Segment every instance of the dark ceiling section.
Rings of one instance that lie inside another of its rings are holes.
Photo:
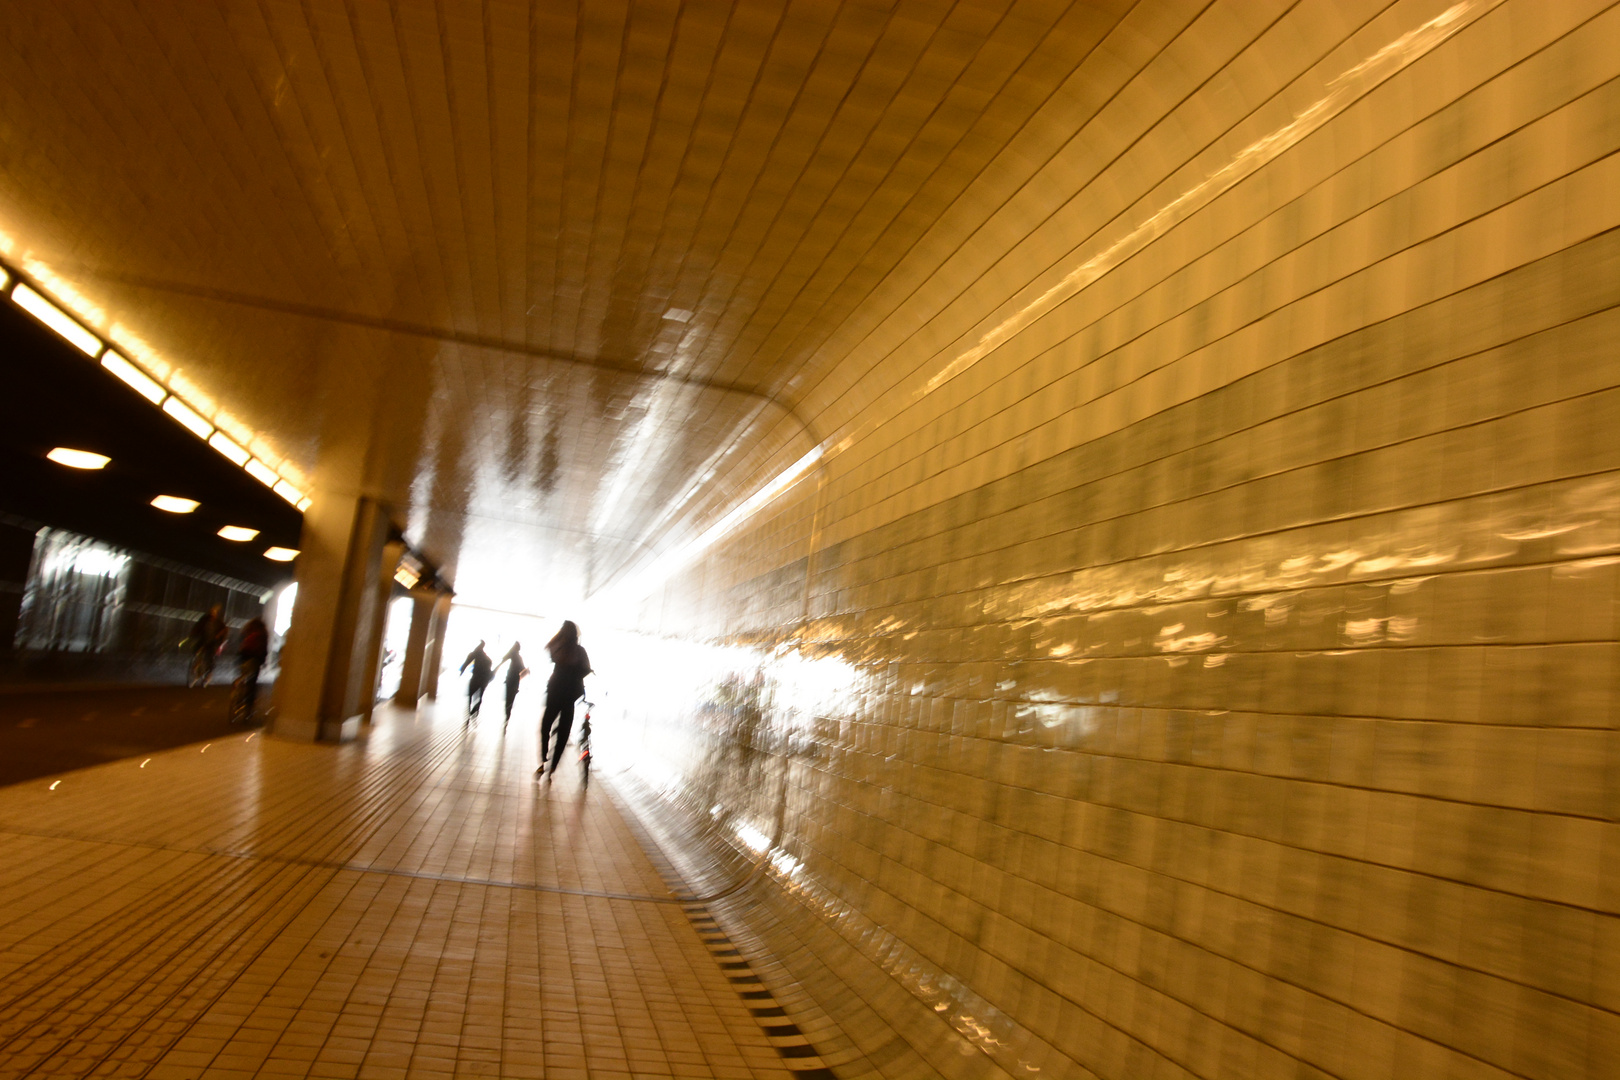
[[[88,534],[118,545],[270,587],[291,577],[291,565],[267,561],[261,553],[270,545],[298,548],[302,514],[9,301],[0,298],[0,372],[5,377],[0,397],[0,509],[48,524]],[[112,461],[101,471],[76,470],[46,460],[45,454],[58,445],[108,455]],[[197,500],[201,505],[191,514],[169,514],[148,504],[159,493]],[[215,534],[226,524],[260,529],[260,535],[248,543],[229,542]]]

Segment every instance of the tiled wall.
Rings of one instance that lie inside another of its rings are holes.
[[[944,366],[1088,255],[1103,223],[1151,213],[1290,116],[1333,76],[1443,10],[1443,5],[1312,4],[1258,25],[1217,4],[1200,53],[1155,85],[1189,95],[1108,165],[987,182],[980,229],[874,299],[839,368],[800,403],[828,438],[825,462],[645,605],[645,630],[710,644],[761,672],[763,723],[745,738],[788,783],[782,831],[757,758],[736,752],[738,702],[694,676],[690,704],[652,719],[680,776],[663,779],[726,825],[777,841],[763,891],[738,912],[850,1036],[847,1073],[1143,1077],[1599,1077],[1620,1075],[1620,755],[1616,594],[1620,556],[1620,9],[1512,0],[1470,8],[1463,28],[1152,244],[954,375]]]

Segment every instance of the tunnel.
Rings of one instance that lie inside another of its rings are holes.
[[[1607,0],[66,0],[7,6],[0,47],[0,1076],[1022,1080],[1569,1080],[1620,1075],[1620,7]]]

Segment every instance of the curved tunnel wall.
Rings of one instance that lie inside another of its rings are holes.
[[[1497,4],[1387,87],[1181,226],[1052,317],[1075,336],[1010,342],[935,394],[908,398],[876,429],[829,406],[820,427],[865,434],[663,589],[642,618],[676,658],[639,710],[649,726],[643,772],[742,864],[754,848],[772,855],[753,897],[735,911],[846,1032],[845,1072],[896,1075],[1599,1077],[1620,1054],[1620,742],[1616,735],[1616,583],[1620,557],[1620,200],[1619,19],[1612,8]],[[993,272],[1004,296],[1041,279],[1054,248],[1017,239]],[[877,365],[927,375],[950,305]],[[1135,364],[1176,376],[1120,399]]]

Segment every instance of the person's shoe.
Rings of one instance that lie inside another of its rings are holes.
[[[544,776],[544,767],[543,765],[535,770],[534,777],[537,782]]]

